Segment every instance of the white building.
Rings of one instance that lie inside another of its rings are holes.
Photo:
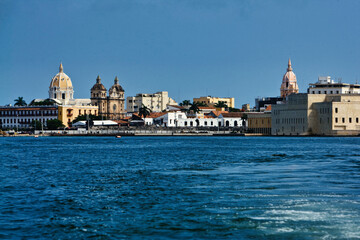
[[[177,105],[177,103],[173,99],[168,96],[168,92],[164,91],[160,92],[159,92],[152,94],[141,94],[143,93],[138,94],[134,97],[127,97],[126,102],[126,108],[127,112],[138,112],[140,108],[144,105],[148,108],[153,112],[160,112],[166,109],[168,104],[169,105]]]
[[[243,116],[244,114],[240,112],[232,112],[228,113],[223,113],[219,115],[218,119],[222,121],[219,121],[219,125],[220,123],[222,124],[218,126],[233,127],[242,127],[244,124],[246,127],[246,122],[243,118]],[[244,122],[245,124],[242,123]]]
[[[318,82],[313,84],[309,84],[308,93],[311,94],[360,94],[360,85],[358,84],[348,84],[346,83],[334,82],[329,75],[325,77],[320,77],[318,78]]]
[[[0,107],[0,127],[3,128],[19,129],[31,127],[32,121],[38,121],[42,123],[45,127],[47,120],[58,119],[58,106],[7,106],[5,107]]]

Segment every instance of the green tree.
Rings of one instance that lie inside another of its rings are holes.
[[[195,113],[199,113],[200,112],[199,108],[198,103],[194,102],[194,104],[193,102],[188,110],[188,112],[193,112],[195,115]]]
[[[51,120],[47,120],[47,128],[50,130],[55,130],[59,128],[63,128],[65,127],[63,123],[61,123],[63,122],[57,119],[53,119]]]
[[[183,100],[183,102],[178,105],[183,106],[187,106],[191,105],[191,104],[190,100]]]
[[[227,108],[228,107],[226,103],[222,101],[220,101],[217,103],[213,105],[217,108]]]
[[[197,105],[202,107],[206,107],[209,106],[205,103],[201,102],[197,102]]]
[[[58,104],[53,100],[51,99],[45,99],[45,100],[37,102],[36,103],[34,99],[29,105],[32,106],[47,106],[54,105]]]
[[[23,98],[24,97],[19,97],[13,101],[15,101],[15,104],[13,105],[18,106],[26,106],[27,104]]]
[[[150,115],[151,111],[150,109],[143,104],[142,105],[142,106],[139,110],[139,116],[142,117],[146,118],[146,116]]]
[[[37,120],[33,120],[31,123],[31,127],[37,130],[41,130],[42,128],[42,123],[41,122]]]

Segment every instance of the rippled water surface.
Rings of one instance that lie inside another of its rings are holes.
[[[360,239],[360,138],[344,138],[206,137],[125,137],[118,139],[111,137],[41,137],[37,138],[25,137],[21,138],[0,138],[0,238],[63,239],[81,239],[85,238],[102,239],[184,239],[188,238],[209,239]]]

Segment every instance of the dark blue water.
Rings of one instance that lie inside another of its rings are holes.
[[[209,137],[130,137],[122,139],[98,137],[45,137],[29,138],[0,138],[0,238],[49,239],[137,239],[209,239],[360,239],[360,138],[341,138]]]

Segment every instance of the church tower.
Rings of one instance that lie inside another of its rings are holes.
[[[119,86],[119,81],[116,75],[113,86],[109,89],[108,106],[108,115],[110,119],[120,119],[122,115],[123,115],[125,111],[125,107],[124,90],[120,84]]]
[[[284,98],[293,93],[298,93],[299,91],[298,85],[297,83],[296,76],[292,70],[291,61],[289,58],[287,71],[283,77],[283,78],[280,90],[280,96]]]
[[[92,88],[91,89],[91,104],[94,106],[98,106],[99,111],[99,115],[104,115],[106,116],[108,106],[107,105],[107,91],[103,84],[101,83],[101,79],[99,75],[98,74],[96,81],[96,82]]]

